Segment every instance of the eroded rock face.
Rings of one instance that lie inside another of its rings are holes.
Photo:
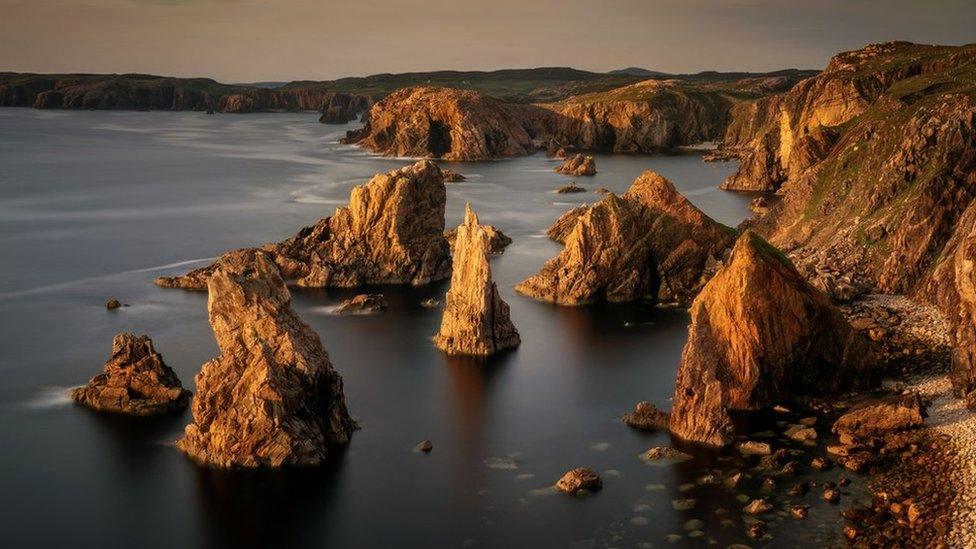
[[[189,402],[191,393],[183,388],[176,374],[164,363],[161,355],[155,351],[152,341],[147,335],[138,336],[125,332],[114,336],[112,347],[112,357],[105,364],[103,373],[96,376],[85,386],[72,389],[71,396],[76,402],[95,410],[140,416],[156,415],[185,408]]]
[[[345,142],[357,144],[377,153],[393,156],[408,156],[434,158],[456,161],[471,161],[528,155],[536,149],[532,137],[538,132],[542,110],[534,106],[505,103],[473,91],[430,87],[411,87],[394,92],[372,107],[366,125],[362,130],[348,133]]]
[[[580,154],[575,154],[564,161],[561,165],[554,169],[555,172],[567,175],[576,176],[593,175],[597,174],[595,161],[592,156]]]
[[[577,208],[561,217],[549,232],[551,238],[564,241],[564,250],[544,265],[540,272],[517,286],[519,292],[537,299],[567,305],[579,305],[601,301],[620,302],[648,298],[663,302],[689,302],[705,282],[702,276],[709,258],[719,257],[733,240],[732,231],[710,219],[678,193],[670,182],[658,174],[648,171],[636,179],[629,190],[622,197],[610,193],[593,206]]]
[[[295,280],[298,285],[312,287],[351,287],[376,284],[405,284],[420,285],[446,278],[450,272],[449,245],[443,234],[446,193],[440,169],[430,161],[419,161],[413,165],[374,176],[368,183],[352,189],[349,206],[338,208],[332,216],[319,220],[314,226],[304,228],[288,240],[263,246],[286,279]],[[216,263],[179,277],[160,277],[155,281],[158,286],[202,290],[214,269],[224,261],[223,257]]]
[[[468,204],[466,210],[464,222],[458,227],[454,253],[451,286],[447,294],[440,330],[434,340],[438,348],[451,355],[490,355],[503,350],[515,347],[520,343],[519,335],[510,318],[508,305],[502,300],[492,279],[488,260],[491,237]]]
[[[737,241],[729,262],[709,282],[695,300],[691,308],[692,321],[677,377],[670,423],[671,432],[683,439],[719,447],[731,443],[734,432],[729,410],[756,410],[798,395],[831,393],[858,383],[865,383],[874,377],[873,360],[867,341],[848,324],[841,312],[799,275],[784,255],[748,230]]]
[[[208,315],[221,354],[205,364],[196,378],[197,394],[192,407],[193,419],[176,445],[195,461],[214,467],[272,467],[320,464],[328,458],[331,446],[348,443],[356,425],[346,409],[342,379],[333,368],[318,336],[292,311],[290,295],[271,257],[262,251],[247,250],[226,255],[208,279]]]

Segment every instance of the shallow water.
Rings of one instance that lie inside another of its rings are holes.
[[[323,126],[304,114],[205,115],[194,113],[68,112],[0,109],[0,390],[0,507],[0,529],[7,546],[146,547],[263,546],[420,547],[443,546],[641,546],[680,545],[746,542],[737,493],[759,494],[758,480],[737,491],[693,485],[710,468],[726,470],[744,463],[698,451],[695,459],[675,466],[650,467],[636,457],[648,447],[672,443],[666,433],[644,434],[627,429],[615,418],[643,399],[667,409],[689,316],[682,310],[627,304],[563,309],[517,296],[511,288],[560,249],[542,233],[561,212],[597,194],[557,195],[551,191],[572,179],[551,172],[555,162],[542,157],[450,166],[468,176],[468,181],[448,186],[448,226],[459,223],[465,201],[471,202],[484,222],[495,224],[515,241],[491,266],[523,340],[521,348],[485,363],[446,358],[429,342],[440,321],[440,310],[421,307],[421,300],[443,298],[446,282],[419,288],[384,288],[391,310],[376,316],[331,316],[329,308],[352,291],[294,290],[295,308],[322,338],[344,380],[349,409],[362,426],[347,449],[322,469],[264,473],[218,472],[197,468],[172,447],[190,413],[157,419],[128,419],[93,413],[71,405],[64,393],[97,373],[108,356],[113,334],[124,330],[147,334],[189,389],[197,369],[217,351],[206,317],[206,295],[154,287],[155,276],[184,272],[229,249],[283,239],[344,203],[352,186],[408,161],[379,158],[336,142],[348,127]],[[597,177],[575,179],[589,190],[602,186],[621,193],[645,168],[660,171],[705,212],[731,226],[746,217],[748,197],[715,189],[735,165],[703,163],[693,155],[646,157],[599,154]],[[837,508],[815,507],[803,528],[772,525],[773,541],[831,539]],[[583,499],[556,494],[549,487],[569,468],[586,465],[602,473],[606,489]],[[422,438],[434,441],[429,456],[410,450]],[[130,306],[109,313],[103,303],[114,296]],[[692,510],[676,510],[672,500],[695,498]],[[721,525],[721,508],[730,510],[731,525]]]

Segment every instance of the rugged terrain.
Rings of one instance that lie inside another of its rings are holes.
[[[369,284],[406,284],[419,285],[446,278],[450,272],[450,247],[444,235],[444,218],[446,193],[441,170],[431,161],[420,161],[415,164],[375,176],[368,182],[352,189],[348,206],[337,208],[332,216],[321,219],[313,226],[304,228],[288,240],[264,245],[261,249],[268,253],[286,279],[307,287],[354,287]],[[156,278],[156,284],[163,287],[201,290],[206,288],[208,278],[231,254],[225,254],[216,263],[190,272],[182,276]]]
[[[974,308],[972,266],[976,187],[976,45],[949,47],[896,42],[869,46],[835,56],[821,74],[803,81],[784,94],[735,108],[723,146],[738,150],[743,159],[739,171],[727,181],[725,188],[774,191],[782,197],[750,225],[789,254],[808,277],[828,289],[838,277],[845,277],[846,290],[832,296],[843,299],[864,291],[904,294],[937,304],[955,327],[955,380],[961,391],[973,391]]]

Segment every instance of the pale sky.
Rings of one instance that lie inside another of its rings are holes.
[[[565,65],[599,72],[629,66],[679,73],[714,69],[763,71],[789,67],[822,68],[833,53],[880,41],[898,39],[929,43],[958,44],[976,42],[976,0],[711,0],[169,0],[0,0],[0,71],[35,72],[136,72],[181,76],[208,76],[226,82],[310,79],[318,80],[378,73],[448,69],[477,70]]]

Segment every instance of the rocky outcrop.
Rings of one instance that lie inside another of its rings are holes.
[[[556,482],[555,488],[560,491],[571,494],[576,494],[595,491],[602,489],[602,481],[595,471],[589,468],[581,467],[569,471]]]
[[[332,366],[319,338],[292,310],[290,295],[270,255],[254,249],[227,254],[207,281],[209,318],[220,352],[219,356],[205,364],[196,378],[197,394],[192,406],[193,420],[176,446],[196,461],[214,467],[277,467],[321,464],[328,459],[332,446],[348,443],[356,426],[346,408],[342,379]]]
[[[533,138],[539,131],[544,110],[535,107],[506,103],[473,91],[430,87],[413,87],[394,92],[372,107],[365,127],[361,130],[349,132],[344,142],[357,144],[374,152],[390,156],[404,156],[434,158],[457,161],[471,161],[528,155],[536,149]]]
[[[512,239],[506,235],[500,230],[491,225],[482,224],[481,227],[489,236],[489,255],[499,255],[503,253],[506,247],[512,243]],[[453,228],[445,231],[444,235],[453,251],[458,233],[458,228]]]
[[[559,255],[547,262],[539,272],[515,287],[520,293],[538,299],[566,305],[580,305],[602,301],[620,302],[646,298],[664,302],[690,302],[704,283],[703,274],[709,261],[720,256],[733,240],[732,231],[710,219],[678,193],[668,180],[649,170],[636,179],[629,190],[621,196],[607,194],[601,201],[574,214],[566,214],[549,233],[564,240],[564,249]]]
[[[632,412],[623,415],[621,419],[625,424],[633,428],[641,430],[664,430],[668,429],[669,423],[669,417],[668,413],[662,411],[650,402],[642,401],[637,404]]]
[[[440,331],[434,338],[436,346],[450,355],[490,355],[500,351],[518,346],[520,342],[519,335],[510,318],[509,307],[501,298],[492,279],[488,260],[491,237],[467,204],[464,221],[458,228],[453,261],[453,270],[450,289],[447,293]]]
[[[837,419],[832,428],[833,432],[840,435],[846,435],[857,438],[866,438],[920,426],[924,424],[925,407],[920,396],[916,392],[902,395],[895,395],[871,400],[853,408]]]
[[[677,377],[670,423],[672,434],[687,440],[717,446],[730,444],[734,433],[729,410],[756,410],[802,395],[831,393],[872,379],[876,374],[867,341],[849,325],[839,310],[823,295],[808,284],[785,256],[752,232],[747,231],[737,241],[729,261],[708,283],[691,306],[692,320]]]
[[[567,175],[573,176],[596,175],[596,162],[592,156],[580,154],[575,154],[564,161],[561,165],[554,169],[555,172]]]
[[[95,377],[85,386],[73,389],[70,396],[78,403],[95,410],[139,416],[157,415],[185,408],[189,402],[191,393],[183,388],[180,381],[172,369],[164,363],[161,355],[155,351],[152,341],[147,335],[138,336],[123,332],[114,337],[112,347],[112,356],[105,364],[103,372]]]
[[[558,188],[554,191],[558,194],[570,194],[581,193],[586,192],[586,189],[573,183]]]
[[[286,279],[295,280],[298,285],[312,287],[352,287],[377,284],[405,284],[420,285],[446,278],[450,272],[449,245],[443,234],[446,193],[439,167],[428,161],[420,161],[410,166],[375,176],[368,182],[351,190],[349,206],[338,208],[332,216],[319,220],[314,226],[305,228],[289,239],[279,243],[265,245],[261,249],[269,254]],[[224,261],[223,257],[214,264],[178,277],[161,277],[156,280],[158,286],[202,290],[213,271]]]
[[[563,214],[547,229],[546,234],[548,238],[557,242],[564,243],[566,238],[574,229],[577,221],[582,215],[589,211],[590,205],[582,204],[568,211]]]
[[[383,294],[359,294],[343,301],[335,308],[335,314],[367,314],[381,312],[388,308],[388,304]]]

